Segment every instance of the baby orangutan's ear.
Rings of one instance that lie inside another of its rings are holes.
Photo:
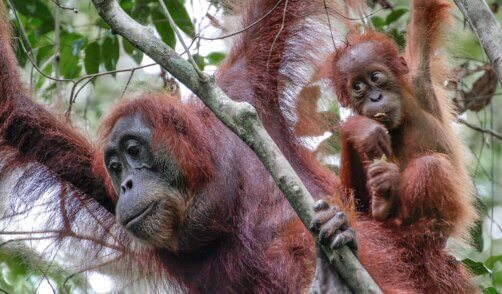
[[[400,56],[398,61],[396,62],[397,64],[397,75],[402,76],[400,75],[405,75],[409,73],[409,68],[405,59],[403,58],[405,57]]]

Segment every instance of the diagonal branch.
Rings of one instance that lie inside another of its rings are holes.
[[[499,82],[502,84],[502,30],[500,25],[488,6],[485,0],[453,0],[470,25],[471,28],[477,36],[482,47],[483,48],[492,64],[493,68],[497,74]]]
[[[468,122],[464,119],[462,118],[458,118],[457,121],[462,124],[476,131],[480,132],[484,134],[487,134],[491,136],[500,140],[502,140],[502,134],[490,129],[486,129],[472,124]]]
[[[126,38],[129,42],[149,56],[198,96],[215,114],[220,120],[250,146],[263,163],[302,221],[308,227],[312,217],[314,200],[291,166],[267,132],[258,117],[256,110],[249,104],[245,102],[237,102],[229,98],[216,84],[215,79],[206,75],[200,77],[192,65],[183,59],[171,48],[157,38],[152,30],[138,23],[123,11],[116,0],[92,0],[99,14],[112,29],[116,33]],[[347,247],[334,251],[325,246],[325,252],[347,284],[356,293],[382,293],[371,277]]]

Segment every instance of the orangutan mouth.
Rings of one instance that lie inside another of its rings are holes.
[[[378,119],[379,118],[386,118],[387,116],[387,114],[386,113],[378,112],[380,113],[376,113],[373,117]]]

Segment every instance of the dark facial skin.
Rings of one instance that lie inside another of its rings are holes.
[[[390,156],[392,152],[391,147],[391,140],[388,132],[400,126],[402,122],[402,94],[399,82],[393,73],[385,67],[377,63],[369,66],[351,80],[348,86],[350,95],[351,104],[357,113],[370,119],[370,120],[359,119],[358,125],[362,128],[351,138],[356,146],[363,146],[368,153],[365,159],[371,161],[380,158],[383,154]],[[392,205],[395,201],[395,194],[398,187],[400,174],[398,166],[394,163],[380,160],[369,163],[366,173],[368,178],[367,187],[372,197],[372,214],[375,219],[382,221],[386,220],[391,212]],[[383,124],[385,128],[378,124],[372,123],[372,119]]]
[[[137,114],[119,119],[112,130],[105,147],[105,164],[115,189],[119,197],[116,209],[116,217],[118,221],[131,235],[148,244],[158,247],[163,247],[176,250],[177,244],[175,236],[180,217],[177,213],[184,203],[184,194],[180,188],[181,176],[174,163],[168,158],[160,158],[152,153],[151,143],[152,139],[152,129],[142,118]]]
[[[349,83],[348,88],[351,103],[355,111],[359,114],[378,121],[385,125],[390,130],[399,126],[402,121],[402,95],[399,83],[394,74],[385,67],[378,64],[374,64],[369,66],[352,78]]]

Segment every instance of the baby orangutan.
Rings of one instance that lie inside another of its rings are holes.
[[[466,239],[476,217],[472,184],[463,161],[465,148],[453,130],[453,112],[447,96],[440,87],[448,73],[438,53],[445,39],[443,30],[450,17],[450,4],[443,0],[414,0],[405,54],[401,56],[396,44],[386,35],[368,29],[363,33],[352,31],[347,38],[347,45],[333,53],[324,70],[333,83],[341,105],[352,109],[355,114],[340,126],[342,147],[341,166],[341,184],[352,194],[359,219],[371,217],[382,223],[380,227],[389,232],[392,240],[401,250],[401,260],[410,267],[409,274],[420,293],[472,293],[473,287],[465,270],[444,249],[448,237],[452,236]],[[354,240],[339,234],[348,221],[342,220],[336,208],[325,203],[317,203],[311,227],[318,231],[321,243],[337,248],[346,243],[353,244]],[[371,244],[360,244],[361,252]]]
[[[369,30],[363,33],[353,32],[348,37],[348,46],[337,50],[331,58],[329,76],[334,83],[339,100],[343,106],[351,108],[356,114],[340,126],[342,142],[342,162],[341,171],[342,185],[354,192],[357,211],[370,213],[375,219],[389,224],[419,227],[446,235],[466,232],[475,217],[471,182],[462,160],[464,146],[452,129],[453,119],[448,97],[435,85],[442,82],[444,74],[440,72],[446,68],[436,56],[443,38],[442,29],[449,16],[449,4],[442,0],[427,1],[415,0],[406,53],[402,58],[394,42],[383,34]]]

